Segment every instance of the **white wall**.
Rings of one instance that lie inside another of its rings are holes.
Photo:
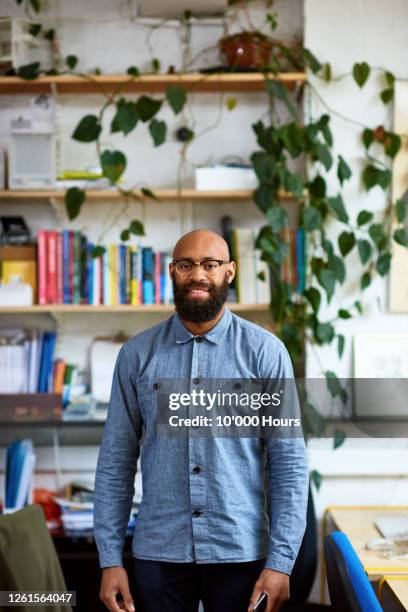
[[[379,66],[391,71],[399,78],[408,78],[408,67],[405,60],[408,52],[408,40],[406,33],[408,6],[403,0],[391,0],[386,4],[380,0],[344,0],[340,3],[321,0],[305,0],[305,44],[323,62],[331,62],[334,75],[350,72],[354,62],[365,61],[372,66]],[[311,469],[317,469],[325,476],[321,489],[315,496],[317,511],[321,517],[324,508],[332,504],[408,504],[408,475],[407,470],[408,444],[406,439],[348,439],[342,448],[333,452],[331,440],[317,440],[309,443]],[[335,328],[346,336],[346,346],[343,358],[339,364],[336,348],[319,348],[317,354],[309,347],[307,354],[307,376],[320,377],[323,369],[334,370],[339,376],[352,377],[352,339],[355,334],[386,333],[400,333],[408,330],[408,316],[387,313],[388,282],[377,278],[363,296],[364,315],[342,323]],[[389,128],[393,127],[390,108],[383,105],[378,96],[382,82],[378,75],[373,75],[361,91],[350,76],[336,83],[327,84],[315,78],[311,79],[319,93],[332,109],[369,127],[385,124]],[[331,123],[337,152],[352,163],[353,177],[341,191],[351,219],[355,218],[356,212],[363,208],[379,213],[386,205],[386,196],[378,187],[367,193],[361,190],[360,172],[363,166],[363,151],[360,139],[361,129],[352,126],[334,116]],[[339,307],[346,307],[360,298],[358,285],[361,269],[356,257],[349,254],[347,258],[347,271],[350,281],[337,293],[329,308],[324,307],[321,314],[330,318]],[[337,180],[331,175],[329,179],[329,189],[335,194],[338,189]],[[314,117],[322,112],[322,107],[314,103],[313,110]],[[312,594],[318,599],[317,584]]]

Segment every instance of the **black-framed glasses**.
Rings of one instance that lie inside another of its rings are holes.
[[[196,266],[200,266],[200,267],[205,273],[209,275],[217,273],[221,266],[230,262],[226,260],[216,259],[207,259],[199,261],[194,261],[187,259],[180,259],[178,260],[174,260],[172,261],[178,274],[183,275],[187,275],[191,273]]]

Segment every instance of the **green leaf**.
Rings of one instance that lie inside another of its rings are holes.
[[[172,85],[167,88],[165,94],[171,108],[176,115],[180,113],[186,103],[187,99],[186,92],[184,88],[178,85]]]
[[[147,96],[143,95],[137,101],[135,105],[138,115],[142,122],[146,122],[153,118],[159,111],[162,105],[162,101],[156,100]]]
[[[334,433],[333,445],[333,449],[335,450],[341,446],[345,441],[347,436],[346,437],[346,433],[342,430],[336,429]]]
[[[334,293],[335,284],[336,278],[332,271],[325,268],[321,268],[317,274],[317,278],[320,285],[325,289],[328,303],[330,303],[332,297]]]
[[[406,217],[407,213],[407,204],[405,200],[404,199],[400,199],[396,202],[395,206],[396,212],[396,216],[399,223],[403,223]]]
[[[369,235],[377,247],[380,251],[383,245],[384,247],[386,243],[386,236],[384,232],[384,229],[382,225],[378,223],[374,223],[370,225],[368,231]]]
[[[103,256],[106,251],[106,248],[100,245],[96,245],[92,250],[92,257],[95,258],[102,256]]]
[[[394,74],[388,71],[387,70],[384,74],[385,79],[388,86],[393,86],[395,82],[395,78]]]
[[[355,246],[356,240],[355,236],[353,232],[349,232],[344,231],[340,235],[338,239],[339,250],[344,258],[353,248]]]
[[[321,227],[323,223],[323,218],[319,210],[314,207],[310,206],[303,209],[302,216],[302,225],[306,231],[311,231],[317,229]]]
[[[359,239],[357,244],[358,248],[358,250],[361,262],[363,265],[370,259],[372,252],[371,244],[366,240],[364,239]]]
[[[154,57],[151,63],[153,72],[157,74],[160,70],[161,66],[160,60]]]
[[[381,91],[380,96],[380,97],[384,104],[388,104],[389,103],[393,100],[394,96],[394,89],[395,88],[391,87]]]
[[[86,199],[86,195],[85,191],[81,190],[77,187],[71,187],[65,192],[64,201],[67,214],[70,221],[74,220],[79,214],[82,206]]]
[[[368,149],[372,143],[374,139],[374,131],[370,129],[366,128],[363,132],[362,134],[362,138],[365,148]]]
[[[408,234],[405,228],[399,228],[394,231],[393,236],[394,241],[403,246],[408,246]]]
[[[162,201],[155,195],[153,191],[147,188],[141,188],[141,190],[142,194],[149,198],[154,200],[158,202]]]
[[[139,69],[135,66],[131,66],[127,68],[127,74],[131,76],[139,76],[140,74],[140,73]]]
[[[149,123],[149,130],[153,140],[155,147],[160,146],[165,140],[166,136],[167,126],[165,122],[154,119]]]
[[[116,113],[111,123],[111,133],[119,132],[123,132],[125,136],[131,132],[137,125],[139,118],[139,114],[137,110],[136,103],[122,99],[116,104]]]
[[[328,204],[336,216],[341,222],[346,223],[348,222],[349,218],[345,208],[343,200],[340,194],[335,197],[327,199]]]
[[[23,79],[28,80],[32,80],[36,79],[39,75],[40,71],[40,62],[32,62],[34,63],[27,64],[19,67],[18,72],[17,70],[17,75]]]
[[[316,330],[316,334],[317,338],[320,343],[330,343],[334,336],[334,327],[329,323],[318,323]]]
[[[103,173],[106,177],[110,179],[111,183],[116,183],[125,170],[127,162],[125,155],[119,151],[114,151],[106,150],[101,153],[100,159]]]
[[[354,64],[352,73],[355,80],[359,87],[363,87],[365,83],[369,77],[370,73],[370,66],[365,62],[361,62],[363,63],[358,63]]]
[[[42,29],[42,25],[37,23],[32,23],[28,29],[29,34],[34,37],[38,36]]]
[[[309,49],[304,48],[302,51],[304,61],[307,66],[311,69],[313,73],[317,73],[321,68],[322,66],[320,62],[315,56]]]
[[[288,221],[288,213],[283,207],[279,206],[274,206],[266,211],[266,215],[269,223],[275,232],[280,232],[287,223]]]
[[[66,59],[66,64],[71,70],[75,69],[76,66],[78,62],[78,60],[77,56],[73,55],[69,55]]]
[[[363,312],[363,308],[362,305],[360,301],[356,300],[354,303],[354,306],[359,313],[360,314],[364,313]]]
[[[341,358],[343,354],[345,345],[345,339],[344,335],[340,334],[338,334],[337,337],[338,342],[337,345],[337,350],[339,358]]]
[[[228,97],[226,101],[226,107],[228,111],[232,111],[237,105],[237,99],[232,97]]]
[[[270,183],[276,180],[276,164],[274,156],[262,151],[259,151],[252,154],[251,159],[252,165],[257,177],[261,183]]]
[[[363,290],[367,288],[371,283],[371,275],[368,271],[364,273],[361,278],[360,283],[361,290]]]
[[[102,129],[97,116],[93,115],[85,115],[80,121],[73,133],[72,138],[80,142],[88,143],[97,140],[99,136]]]
[[[330,82],[332,78],[332,71],[331,64],[327,62],[323,65],[323,77],[325,81]]]
[[[352,173],[350,168],[341,155],[339,155],[338,160],[338,162],[337,175],[341,184],[342,185],[344,181],[349,179],[351,177]]]
[[[35,13],[39,13],[41,8],[40,1],[41,0],[30,0],[30,4]]]
[[[128,241],[130,237],[130,233],[128,229],[126,229],[121,232],[120,237],[121,241]]]
[[[373,213],[365,210],[361,210],[363,211],[360,211],[357,217],[357,224],[359,227],[369,222],[373,219]]]
[[[346,275],[344,263],[342,259],[335,255],[330,255],[328,263],[328,269],[332,271],[336,279],[341,283],[343,283]]]
[[[328,147],[332,147],[333,145],[333,137],[331,131],[329,127],[330,120],[330,116],[326,114],[325,114],[320,117],[320,118],[316,125],[317,125],[318,130],[321,132]]]
[[[55,38],[55,31],[54,29],[50,29],[46,31],[44,35],[44,38],[49,41],[53,41]]]
[[[310,474],[310,477],[317,491],[319,491],[321,487],[323,481],[323,477],[321,473],[316,470],[312,470]]]
[[[387,155],[392,159],[394,159],[400,149],[401,145],[401,138],[396,134],[388,132],[384,145],[384,150]]]
[[[363,172],[363,182],[367,190],[369,190],[378,184],[384,191],[388,187],[391,181],[391,174],[390,170],[386,169],[381,169],[376,167],[372,165],[368,165]]]
[[[340,397],[343,403],[345,403],[347,399],[347,393],[343,387],[342,387],[339,379],[335,373],[331,371],[325,371],[326,382],[329,391],[332,397]]]
[[[379,257],[376,263],[376,268],[378,272],[381,276],[384,276],[388,274],[390,269],[391,259],[391,254],[389,253],[384,253],[379,256]]]
[[[292,193],[295,197],[300,198],[303,196],[304,184],[301,178],[297,175],[292,173],[288,173],[285,182],[285,187],[288,192]]]
[[[340,309],[338,310],[338,314],[337,316],[342,319],[348,319],[352,318],[352,316],[350,312],[348,310],[344,309]]]
[[[319,310],[321,301],[321,297],[320,293],[317,288],[312,287],[310,287],[304,291],[304,294],[306,298],[310,303],[314,312],[317,314]]]
[[[320,143],[316,143],[315,150],[317,158],[323,165],[328,172],[332,166],[333,162],[332,156],[329,149],[324,145]]]
[[[145,235],[143,224],[138,220],[132,220],[130,224],[129,229],[130,233],[134,235],[141,236]]]
[[[309,191],[312,196],[319,199],[324,198],[326,194],[326,183],[324,179],[319,175],[317,175],[310,184],[309,187]]]
[[[287,108],[293,119],[298,120],[298,113],[296,108],[289,97],[286,89],[284,85],[280,81],[272,80],[267,80],[265,84],[266,91],[273,97],[282,100],[285,104]]]

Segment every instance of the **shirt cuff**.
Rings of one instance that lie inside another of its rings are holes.
[[[100,568],[119,566],[123,566],[122,552],[120,551],[114,552],[116,551],[108,551],[99,553],[99,560]]]
[[[265,569],[271,569],[289,575],[291,574],[295,561],[296,560],[274,553],[270,553],[272,554],[268,554],[267,559],[265,565]]]

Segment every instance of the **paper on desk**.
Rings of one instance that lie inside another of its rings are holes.
[[[113,374],[116,361],[122,343],[112,340],[95,340],[92,345],[90,358],[91,366],[91,392],[93,397],[99,402],[107,403],[109,401],[112,383]]]

